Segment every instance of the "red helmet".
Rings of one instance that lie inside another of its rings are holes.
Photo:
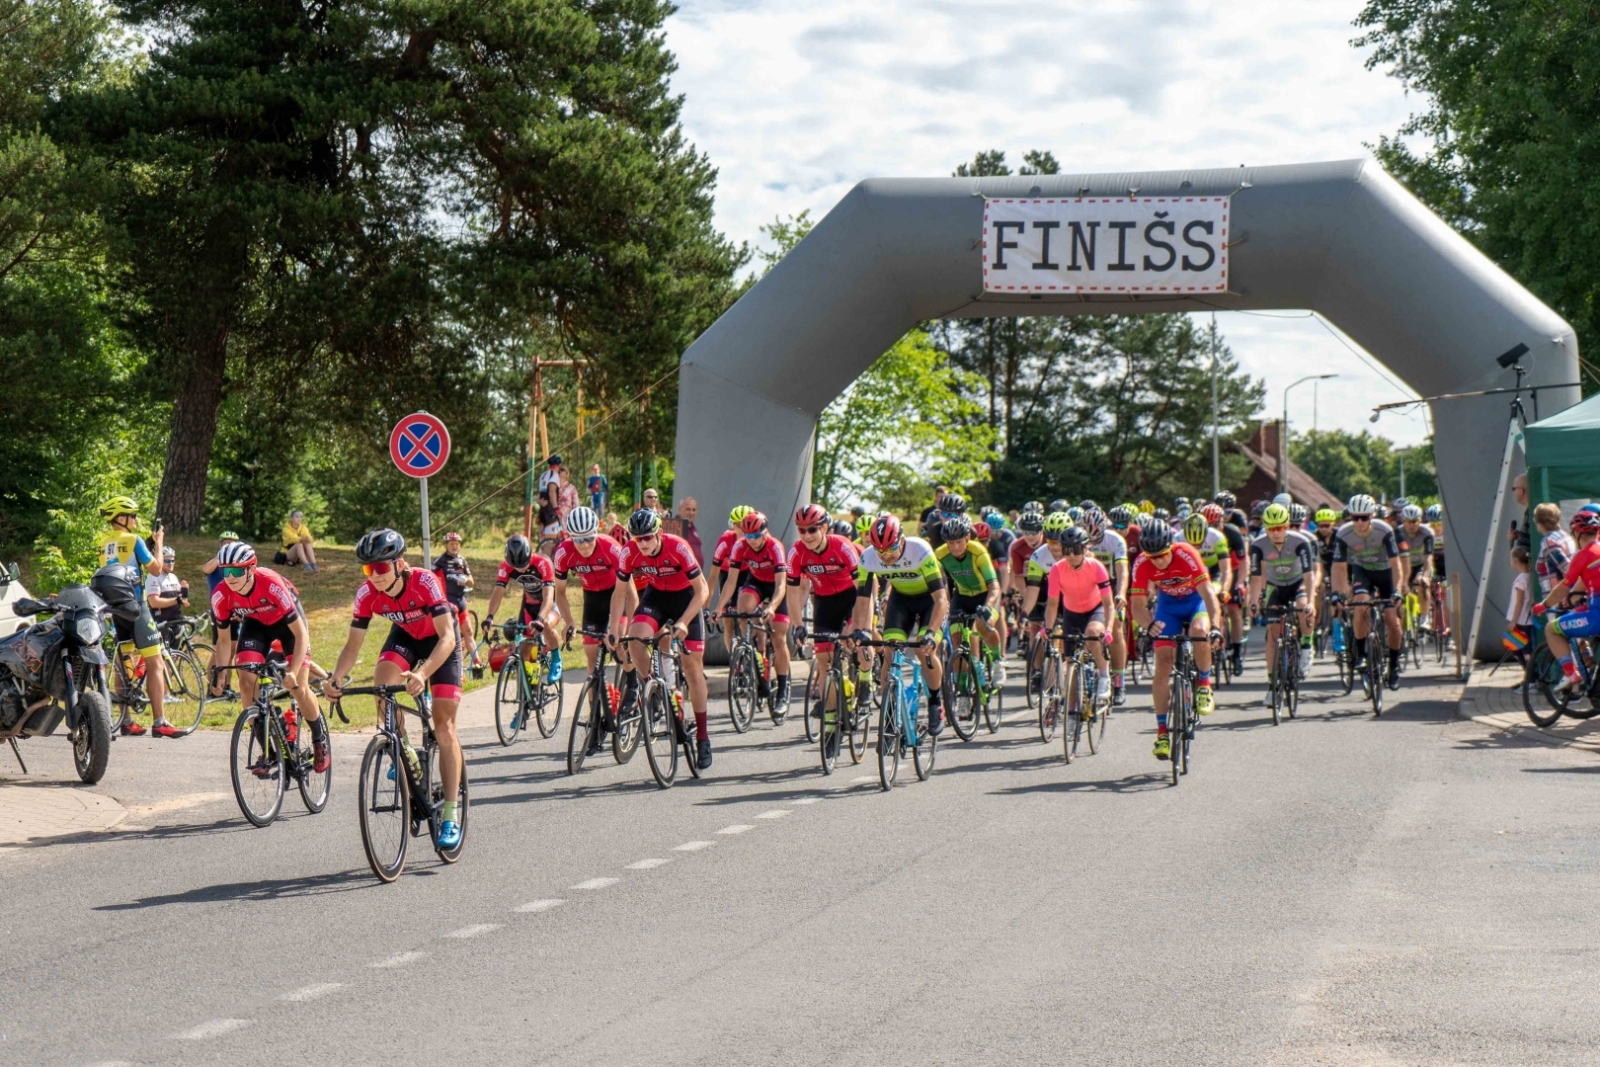
[[[797,526],[804,527],[825,526],[829,520],[829,516],[826,510],[818,504],[808,503],[797,510],[794,517]]]
[[[741,520],[740,529],[745,534],[757,534],[766,531],[768,524],[767,516],[758,511],[752,511]]]
[[[1593,534],[1600,531],[1600,514],[1585,510],[1579,510],[1570,521],[1570,530],[1574,535],[1587,534]]]
[[[980,520],[973,524],[973,536],[977,539],[985,542],[989,540],[992,535],[992,531],[988,523]]]
[[[883,514],[873,522],[868,535],[869,544],[881,552],[898,547],[904,537],[899,519],[891,514]]]
[[[1223,519],[1223,509],[1215,503],[1203,505],[1200,511],[1209,525],[1214,527],[1220,525]]]

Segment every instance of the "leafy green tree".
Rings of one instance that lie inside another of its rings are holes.
[[[1381,499],[1400,496],[1400,467],[1403,456],[1405,463],[1406,496],[1421,504],[1438,502],[1438,484],[1431,438],[1421,446],[1400,450],[1388,439],[1363,431],[1356,433],[1340,430],[1319,430],[1290,435],[1290,458],[1343,501],[1357,493],[1369,493]]]

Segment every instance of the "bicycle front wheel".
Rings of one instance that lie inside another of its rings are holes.
[[[359,781],[358,813],[363,846],[373,873],[383,882],[393,882],[404,868],[409,837],[410,803],[408,775],[398,740],[391,735],[379,733],[370,740],[363,757]]]
[[[495,706],[495,722],[498,739],[503,746],[508,746],[514,742],[524,726],[523,717],[524,694],[527,683],[523,665],[519,656],[512,654],[503,664],[496,683]]]
[[[302,722],[299,726],[295,743],[290,748],[291,757],[296,767],[296,777],[301,799],[310,813],[320,813],[326,806],[331,793],[333,770],[331,759],[327,767],[320,773],[315,770],[314,746],[308,724]],[[331,747],[331,730],[329,741]]]
[[[916,730],[917,742],[912,751],[915,772],[919,780],[926,781],[933,771],[937,752],[938,737],[931,732],[929,721],[931,716],[931,710],[928,705],[928,700],[921,700],[916,720]]]
[[[167,689],[163,710],[167,719],[183,736],[192,733],[200,724],[208,697],[206,674],[193,654],[186,651],[163,653]]]
[[[881,788],[885,791],[892,789],[898,770],[901,740],[899,722],[897,681],[892,675],[882,697],[878,728],[878,760]]]
[[[1546,728],[1555,724],[1561,717],[1571,699],[1570,694],[1557,695],[1555,688],[1563,678],[1562,669],[1546,644],[1540,644],[1526,666],[1522,697],[1526,713],[1537,727]]]
[[[1047,744],[1052,741],[1058,728],[1062,706],[1062,693],[1057,676],[1060,669],[1056,661],[1047,659],[1043,670],[1044,682],[1038,701],[1038,719],[1042,742]]]
[[[944,680],[945,703],[955,734],[965,742],[970,742],[977,733],[980,710],[977,678],[969,652],[964,648],[954,654],[948,664]]]
[[[819,730],[819,750],[822,772],[825,776],[833,773],[842,743],[842,734],[846,723],[853,713],[845,704],[841,681],[842,677],[836,669],[824,676],[821,692],[822,715]]]
[[[983,705],[983,714],[987,731],[992,734],[999,730],[1003,721],[1003,686],[997,683],[991,679],[990,688]],[[991,670],[998,670],[1000,663],[998,656]]]
[[[580,771],[587,756],[593,751],[598,751],[600,746],[605,687],[603,677],[595,672],[587,678],[580,689],[570,726],[567,750],[567,774],[574,775]]]
[[[640,695],[642,714],[641,732],[643,742],[652,774],[660,788],[665,789],[673,785],[677,773],[678,743],[675,723],[666,689],[658,679],[653,678],[645,683]]]
[[[558,728],[563,714],[565,686],[559,680],[550,682],[541,661],[539,683],[533,695],[536,725],[542,738],[550,738]],[[550,655],[560,655],[559,650],[554,650]]]
[[[728,680],[728,703],[731,722],[736,732],[742,734],[750,728],[757,699],[758,665],[754,651],[750,646],[741,643],[736,648],[730,664]]]
[[[236,721],[232,736],[230,768],[234,792],[242,813],[256,827],[265,827],[272,823],[281,810],[286,788],[286,777],[279,733],[258,704],[243,710]]]

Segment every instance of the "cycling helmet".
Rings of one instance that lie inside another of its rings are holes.
[[[1132,521],[1136,510],[1128,505],[1123,504],[1112,508],[1108,515],[1111,525],[1116,528],[1121,529],[1126,528]]]
[[[795,512],[794,519],[797,526],[802,527],[823,525],[828,523],[829,519],[827,511],[819,505],[814,503],[810,503],[801,507]]]
[[[750,535],[764,533],[768,527],[767,517],[761,511],[751,511],[741,520],[740,529],[743,534]]]
[[[459,532],[451,531],[446,534],[444,540],[447,543],[455,542],[458,543],[463,540],[462,536]]]
[[[941,537],[945,542],[971,537],[973,533],[972,525],[965,515],[956,515],[944,520],[940,528]]]
[[[504,557],[507,563],[515,570],[522,570],[527,568],[531,562],[533,554],[533,547],[528,537],[521,534],[517,534],[508,539],[505,546]]]
[[[1087,531],[1080,526],[1072,525],[1061,531],[1059,535],[1059,541],[1064,549],[1077,548],[1086,550],[1089,543],[1089,537]]]
[[[966,511],[968,506],[966,499],[958,494],[948,493],[939,497],[937,501],[938,510],[948,514],[958,514]]]
[[[1087,534],[1091,544],[1099,544],[1104,537],[1106,522],[1106,517],[1099,507],[1092,505],[1084,510],[1081,523]]]
[[[1193,512],[1189,504],[1185,503],[1176,508],[1174,517],[1181,522],[1187,519]]]
[[[1053,538],[1059,537],[1060,533],[1074,524],[1065,511],[1053,512],[1044,519],[1043,528],[1046,534]]]
[[[1593,534],[1600,531],[1600,514],[1585,510],[1579,510],[1570,521],[1570,530],[1575,535]]]
[[[1338,513],[1329,507],[1325,507],[1318,510],[1315,514],[1315,520],[1319,526],[1328,525],[1332,525],[1338,521]]]
[[[834,534],[848,539],[852,537],[854,533],[854,528],[849,521],[840,519],[832,522],[829,531]]]
[[[589,507],[579,506],[568,513],[564,523],[567,534],[574,538],[586,538],[595,536],[598,532],[599,520],[595,512]]]
[[[1283,492],[1275,495],[1272,499],[1272,503],[1280,504],[1286,507],[1290,506],[1293,502],[1292,496],[1288,492]]]
[[[171,546],[164,546],[162,553],[163,562],[167,563],[175,560],[176,556],[175,549]]]
[[[1233,509],[1236,505],[1237,499],[1235,495],[1229,491],[1224,490],[1217,493],[1213,498],[1213,502],[1225,511]]]
[[[1078,503],[1078,507],[1086,512],[1092,508],[1098,508],[1098,503],[1091,498],[1086,498]]]
[[[874,523],[874,517],[864,514],[857,519],[855,526],[855,532],[858,537],[865,538]]]
[[[1139,542],[1141,550],[1146,554],[1157,554],[1167,551],[1172,547],[1174,538],[1172,529],[1164,522],[1156,521],[1144,525],[1140,533]]]
[[[1194,545],[1199,546],[1204,542],[1209,529],[1208,523],[1203,515],[1192,511],[1184,521],[1183,528],[1185,540]]]
[[[1412,503],[1408,497],[1401,496],[1394,499],[1389,503],[1392,510],[1401,512]]]
[[[363,535],[356,544],[355,553],[357,561],[363,564],[392,561],[400,558],[404,553],[406,545],[402,535],[390,528],[380,528]]]
[[[1267,507],[1269,502],[1264,500],[1257,500],[1252,505],[1250,512],[1250,518],[1255,519],[1259,519]]]
[[[103,601],[113,614],[125,621],[136,621],[141,615],[141,588],[136,568],[115,562],[102,567],[93,574],[89,584],[91,591]]]
[[[1190,502],[1188,497],[1180,495],[1174,498],[1174,509],[1188,508]]]
[[[1171,518],[1170,512],[1163,508],[1156,508],[1151,514],[1157,521],[1166,522]]]
[[[236,532],[231,530],[224,530],[219,535],[219,541],[229,541],[238,540],[238,536]]]
[[[1403,521],[1412,522],[1417,522],[1421,521],[1423,513],[1421,508],[1413,504],[1408,504],[1402,509],[1401,516]]]
[[[1043,514],[1045,509],[1043,504],[1036,500],[1030,500],[1024,504],[1020,512],[1024,514],[1031,513],[1038,513]]]
[[[1067,509],[1066,513],[1074,525],[1081,525],[1083,516],[1083,508],[1074,506]]]
[[[242,541],[234,541],[223,545],[218,549],[217,558],[220,566],[248,566],[255,565],[257,561],[257,556],[252,546]]]
[[[1291,516],[1289,508],[1279,503],[1274,502],[1265,508],[1261,517],[1263,525],[1270,528],[1275,527],[1287,526],[1291,520]]]
[[[1023,533],[1038,533],[1043,531],[1046,520],[1040,512],[1032,511],[1023,511],[1017,521],[1017,529]]]
[[[904,539],[899,519],[891,514],[884,514],[875,519],[868,534],[869,544],[880,552],[897,548]]]
[[[1440,505],[1437,504],[1426,507],[1424,514],[1424,520],[1430,523],[1442,521],[1442,509]]]
[[[1289,511],[1291,524],[1297,527],[1303,525],[1308,521],[1310,513],[1308,508],[1301,504],[1295,503],[1290,506]]]
[[[1230,522],[1241,530],[1245,529],[1248,525],[1249,519],[1245,511],[1239,508],[1235,507],[1224,518],[1224,522]]]
[[[1359,516],[1371,517],[1376,513],[1377,507],[1376,501],[1368,494],[1356,494],[1349,498],[1346,509],[1352,518]]]
[[[1222,523],[1224,516],[1223,508],[1214,502],[1203,506],[1199,509],[1199,513],[1204,516],[1209,526],[1216,527]]]
[[[993,529],[988,521],[981,520],[973,524],[973,536],[981,541],[986,542],[993,536]]]
[[[730,511],[729,520],[729,525],[730,529],[738,529],[743,518],[755,509],[747,505],[737,505]]]
[[[130,497],[123,495],[108,497],[100,506],[100,514],[107,519],[112,519],[125,514],[137,515],[140,509],[137,503]]]
[[[1147,514],[1153,514],[1155,507],[1153,502],[1147,498],[1141,500],[1138,505],[1137,510],[1142,513]]]
[[[649,508],[640,508],[631,514],[628,521],[629,534],[635,538],[643,538],[653,536],[659,532],[661,527],[661,519],[657,512]],[[753,513],[755,509],[746,509],[744,514],[740,518],[741,525],[744,518]]]
[[[1048,513],[1062,513],[1066,512],[1070,505],[1065,499],[1058,498],[1051,501],[1046,509]]]

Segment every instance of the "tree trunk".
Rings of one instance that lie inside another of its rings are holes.
[[[219,325],[209,336],[197,338],[190,367],[177,396],[173,411],[166,460],[157,506],[158,515],[170,529],[180,532],[199,532],[203,515],[210,455],[217,426],[224,388],[228,328]]]

